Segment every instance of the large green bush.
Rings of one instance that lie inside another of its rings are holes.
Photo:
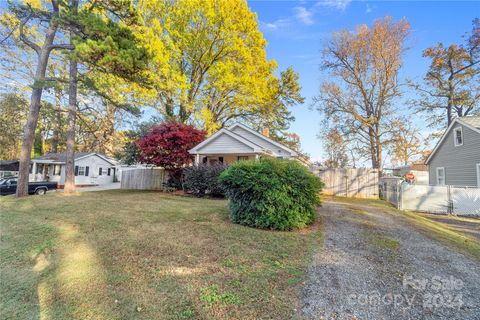
[[[228,166],[221,164],[207,165],[206,163],[185,168],[183,172],[183,186],[186,191],[200,197],[207,195],[215,197],[224,197],[225,195],[224,189],[218,180],[219,176]]]
[[[319,178],[313,174],[306,168],[296,161],[292,160],[269,159],[242,161],[233,164],[220,175],[220,179],[230,200],[230,214],[232,222],[259,228],[285,230],[304,227],[314,221],[316,208],[320,203],[319,194],[323,185]]]

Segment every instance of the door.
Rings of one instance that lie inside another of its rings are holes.
[[[7,181],[7,185],[6,194],[14,194],[16,193],[17,183],[17,179],[11,179]]]

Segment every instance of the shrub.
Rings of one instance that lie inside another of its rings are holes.
[[[232,222],[259,228],[286,230],[304,227],[314,221],[316,208],[320,203],[319,194],[323,185],[319,178],[314,175],[306,168],[296,161],[290,160],[268,159],[241,161],[233,164],[220,175],[220,180],[230,200],[230,215]]]
[[[224,187],[220,184],[218,177],[228,167],[222,164],[218,164],[210,165],[202,164],[189,167],[185,168],[183,175],[184,183],[183,183],[185,190],[196,195],[197,196],[201,197],[207,194],[211,196],[218,197],[225,197]]]

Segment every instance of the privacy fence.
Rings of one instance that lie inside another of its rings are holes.
[[[391,178],[382,179],[382,195],[385,200],[397,206],[398,209],[425,212],[447,214],[470,215],[480,216],[480,188],[473,187],[443,186],[409,185],[400,181],[402,180]]]
[[[164,169],[160,168],[136,168],[122,171],[121,180],[121,189],[151,190],[163,190],[164,184],[168,177]]]
[[[357,168],[355,169],[332,169],[322,170],[318,172],[318,175],[325,184],[322,193],[328,195],[362,198],[379,198],[379,171],[377,170],[365,168]]]

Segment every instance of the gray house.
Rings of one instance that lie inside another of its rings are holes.
[[[468,116],[455,119],[448,128],[425,163],[429,166],[429,179],[430,185],[447,185],[480,187],[480,116]]]

